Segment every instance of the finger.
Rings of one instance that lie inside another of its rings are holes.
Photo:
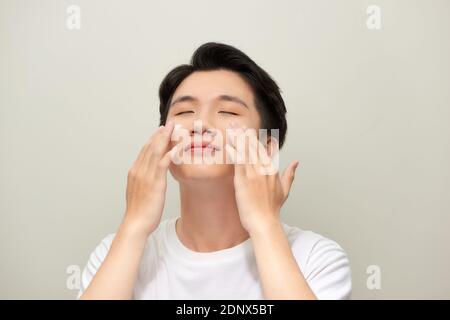
[[[237,163],[246,169],[251,170],[253,168],[248,166],[251,165],[250,148],[250,139],[249,135],[250,131],[246,131],[248,130],[246,126],[241,127],[235,126],[237,125],[232,124],[232,132],[234,137],[236,138],[234,146],[237,154]],[[234,142],[234,139],[231,140]]]
[[[294,161],[285,169],[280,179],[281,179],[281,183],[285,197],[288,195],[295,177],[295,173],[296,169],[297,168],[299,163],[298,161]]]
[[[229,144],[235,150],[234,157],[234,163],[238,163],[243,161],[240,148],[239,141],[234,141],[237,140],[237,134],[238,132],[236,128],[233,123],[231,123],[227,126],[226,133],[226,144]]]
[[[256,155],[251,146],[251,140],[253,139],[252,130],[245,126],[237,129],[237,136],[238,146],[237,150],[241,158],[241,164],[238,163],[238,167],[237,170],[239,174],[244,174],[248,177],[250,176],[254,176],[255,172],[253,163],[257,161]]]
[[[182,139],[177,145],[179,146],[176,149],[172,148],[171,153],[171,160],[175,165],[188,164],[192,164],[192,155],[190,151],[191,142],[190,140],[186,140]]]
[[[259,153],[262,158],[263,165],[260,169],[265,173],[262,174],[269,175],[278,175],[279,169],[279,147],[278,140],[274,136],[270,136],[267,141],[267,144],[260,150],[265,152]]]
[[[270,139],[270,147],[268,151],[270,152],[269,155],[272,159],[279,153],[279,143],[278,139],[272,136],[268,139]]]
[[[133,165],[134,166],[139,166],[144,159],[153,140],[158,133],[162,130],[164,126],[159,126],[153,133],[142,148],[141,149]]]
[[[227,163],[235,164],[237,159],[236,158],[236,151],[233,146],[232,146],[228,143],[225,144],[225,149],[228,157],[226,163],[229,164]]]
[[[179,152],[183,147],[183,142],[180,142],[174,146],[168,151],[166,153],[162,158],[159,163],[159,167],[156,173],[156,177],[159,177],[165,174],[166,174],[168,168],[175,154],[179,153]]]
[[[248,128],[245,126],[238,132],[238,141],[239,141],[238,145],[243,147],[241,152],[244,163],[245,168],[247,176],[253,175],[259,172],[259,169],[261,165],[258,154],[258,146],[259,142],[258,137],[256,133],[256,129],[252,128]]]
[[[256,140],[253,147],[256,151],[257,153],[258,162],[257,160],[256,170],[258,170],[259,174],[264,175],[275,175],[278,173],[278,169],[276,165],[274,165],[274,160],[276,160],[275,158],[273,159],[269,156],[268,151],[268,146],[266,147],[260,140]]]
[[[246,134],[243,135],[243,139],[245,139],[246,145],[246,158],[247,160],[246,165],[246,169],[249,174],[251,174],[259,172],[260,163],[258,155],[258,139],[254,129],[252,128],[248,128],[250,129],[246,129]]]
[[[160,132],[156,136],[152,143],[152,147],[150,148],[149,161],[152,162],[156,162],[160,160],[164,156],[167,151],[174,127],[174,122],[168,122]]]
[[[259,139],[255,131],[252,131],[250,141],[252,154],[251,152],[250,156],[253,164],[255,164],[259,167],[260,166],[267,166],[271,164],[271,159],[268,154],[267,151],[266,147]]]
[[[237,161],[237,151],[234,147],[227,143],[225,145],[225,149],[229,157],[229,158],[234,166],[235,171],[235,175],[245,175],[245,168],[243,164],[239,164]]]
[[[270,146],[264,145],[259,139],[258,141],[258,152],[259,162],[260,162],[262,166],[271,166],[272,164],[272,159],[269,154],[269,152],[268,150]]]

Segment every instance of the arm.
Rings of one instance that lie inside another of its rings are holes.
[[[140,262],[145,246],[147,235],[131,225],[124,222],[120,227],[114,239],[110,249],[105,259],[86,290],[79,299],[132,299],[134,283],[136,279],[139,268]]]
[[[273,168],[273,162],[270,158],[277,150],[277,142],[273,138],[268,145],[272,149],[269,153],[258,139],[254,130],[249,131],[249,140],[246,139],[246,127],[243,131],[232,125],[226,130],[229,135],[226,147],[227,153],[234,162],[235,173],[234,180],[235,193],[241,224],[249,233],[254,249],[264,295],[266,299],[317,299],[305,279],[293,255],[290,246],[279,219],[279,213],[282,205],[287,198],[294,178],[298,162],[291,163],[280,178],[277,168]],[[234,130],[238,131],[237,138],[245,140],[235,144],[232,133]],[[239,150],[238,145],[245,146],[245,150]],[[236,159],[245,159],[241,163]]]
[[[106,257],[85,292],[81,295],[80,299],[132,299],[134,285],[139,269],[140,263],[148,236],[156,229],[159,224],[164,206],[167,181],[167,171],[170,164],[172,153],[178,150],[180,144],[175,145],[171,150],[167,152],[174,125],[169,122],[165,127],[163,126],[158,129],[142,149],[138,157],[129,172],[128,176],[126,196],[127,208],[125,216],[114,239]]]
[[[273,221],[268,221],[260,224],[251,229],[250,236],[252,241],[265,299],[317,299],[307,283],[293,255],[288,241],[280,222],[274,219]]]

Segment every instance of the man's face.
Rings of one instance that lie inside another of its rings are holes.
[[[232,122],[238,127],[253,128],[257,131],[260,127],[260,117],[254,102],[254,96],[250,86],[235,72],[223,70],[207,71],[195,72],[183,80],[174,93],[166,121],[171,121],[180,126],[184,133],[189,135],[190,142],[198,141],[203,140],[203,145],[216,146],[210,149],[202,148],[187,148],[185,155],[190,155],[193,163],[189,164],[184,163],[177,165],[171,163],[170,170],[175,179],[179,181],[187,181],[197,179],[206,179],[229,178],[233,176],[233,165],[226,163],[226,154],[225,147],[227,126]],[[170,147],[174,146],[178,141],[172,141]],[[207,164],[211,157],[220,161],[211,161]],[[201,120],[201,129],[197,126]],[[197,125],[193,126],[195,121]]]

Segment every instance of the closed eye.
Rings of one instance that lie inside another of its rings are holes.
[[[219,113],[221,113],[233,115],[239,115],[237,113],[226,111],[219,111]]]
[[[175,116],[176,116],[189,113],[195,113],[191,110],[189,111],[183,111],[175,114]]]

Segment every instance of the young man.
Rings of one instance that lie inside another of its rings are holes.
[[[344,251],[337,243],[318,234],[285,224],[279,218],[281,208],[289,193],[298,163],[293,161],[283,173],[263,171],[272,167],[278,150],[283,144],[287,128],[285,115],[286,109],[278,87],[268,74],[246,55],[234,47],[217,43],[206,43],[197,49],[190,64],[177,67],[168,74],[160,86],[160,102],[161,126],[152,136],[143,148],[128,175],[126,213],[117,233],[107,236],[92,253],[82,275],[82,287],[78,297],[86,299],[345,299],[351,296],[351,279],[349,262]],[[168,170],[180,185],[181,213],[178,218],[161,221],[165,200],[166,182]],[[261,139],[254,132],[260,129],[276,129]],[[185,129],[182,141],[175,139],[175,131]],[[186,160],[185,155],[190,155],[193,162],[173,160]]]

